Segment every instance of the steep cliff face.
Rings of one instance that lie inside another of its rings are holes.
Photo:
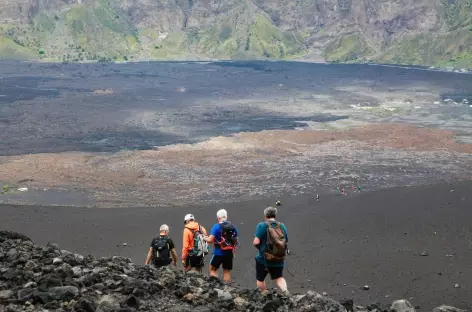
[[[472,0],[222,0],[113,0],[0,0],[0,55],[4,57],[70,61],[77,60],[221,58],[227,59],[264,58],[298,58],[313,52],[321,55],[329,61],[355,61],[366,60],[420,64],[458,64],[465,66],[471,65],[472,53]]]

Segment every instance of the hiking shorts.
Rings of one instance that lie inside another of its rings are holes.
[[[283,267],[267,267],[256,260],[256,280],[260,282],[263,282],[268,274],[270,274],[271,279],[274,280],[283,277]]]
[[[209,264],[217,269],[222,265],[223,269],[226,270],[232,270],[233,268],[233,254],[232,252],[228,252],[223,255],[213,255],[211,260]]]
[[[186,266],[189,267],[199,268],[204,266],[204,257],[202,256],[197,257],[199,256],[188,255],[186,259]]]

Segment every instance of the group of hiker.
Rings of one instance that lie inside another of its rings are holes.
[[[218,278],[218,270],[221,266],[223,270],[223,281],[231,283],[231,274],[235,250],[239,245],[238,233],[237,229],[228,219],[228,212],[222,208],[216,214],[218,222],[211,229],[209,235],[204,227],[197,222],[192,214],[187,214],[184,218],[183,243],[181,261],[185,271],[193,270],[201,273],[205,263],[205,257],[209,252],[209,244],[213,244],[213,253],[209,264],[209,272],[212,277]],[[271,278],[282,291],[287,291],[287,283],[283,276],[284,263],[288,250],[288,237],[287,230],[284,224],[276,220],[277,208],[267,207],[264,211],[265,220],[257,225],[254,235],[253,246],[258,250],[255,260],[256,282],[258,288],[262,291],[266,289],[265,280],[268,274]],[[159,230],[159,236],[152,239],[145,264],[157,267],[172,265],[177,266],[178,260],[175,244],[169,236],[169,227],[164,223]]]

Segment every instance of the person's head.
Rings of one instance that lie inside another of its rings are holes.
[[[159,230],[161,235],[168,235],[169,233],[169,229],[168,225],[164,224],[162,225],[161,225]]]
[[[264,213],[265,218],[268,219],[276,218],[277,212],[277,208],[268,206],[270,207],[265,208]]]
[[[218,222],[221,222],[227,219],[227,211],[224,209],[222,209],[217,212],[217,216]]]
[[[184,224],[186,224],[190,222],[195,220],[195,217],[191,214],[187,214],[184,218]]]

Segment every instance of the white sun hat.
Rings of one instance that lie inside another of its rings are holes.
[[[184,218],[184,223],[190,220],[195,220],[195,216],[194,218],[193,214],[187,214]]]

